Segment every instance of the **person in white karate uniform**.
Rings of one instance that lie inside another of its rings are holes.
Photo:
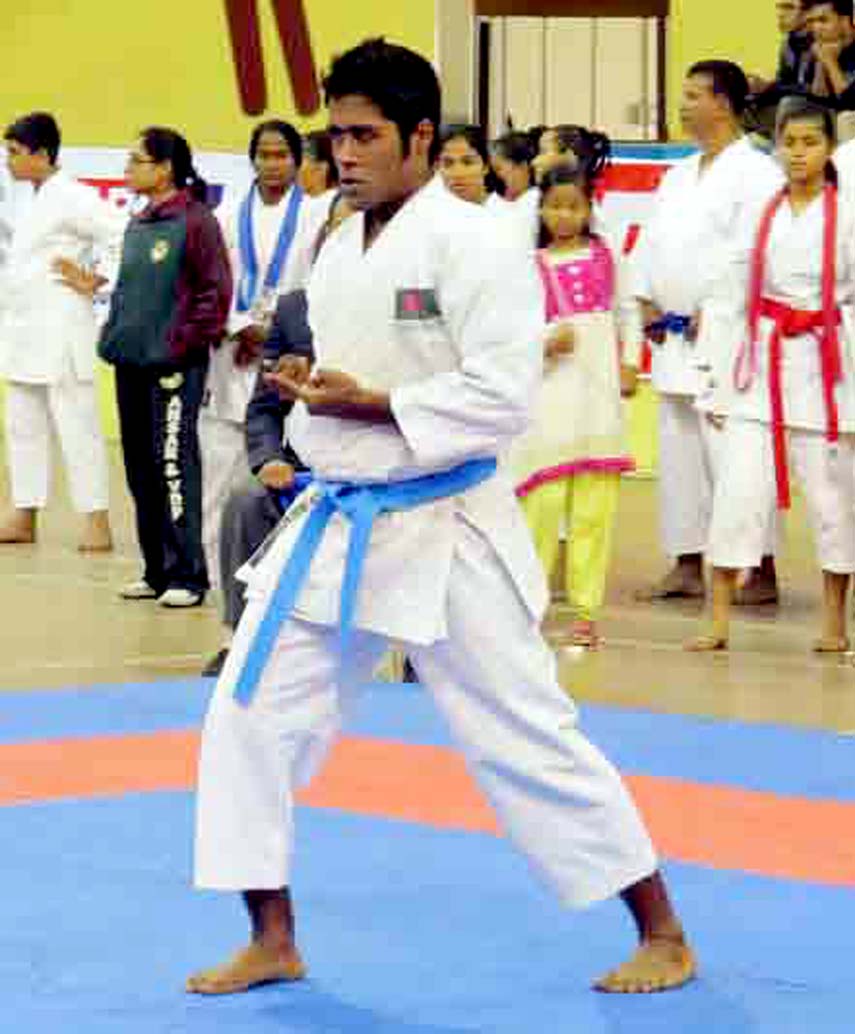
[[[652,383],[658,394],[660,526],[663,550],[675,563],[661,582],[636,594],[642,600],[704,595],[703,556],[707,541],[724,414],[721,386],[727,379],[736,343],[732,338],[734,294],[730,273],[736,226],[743,213],[753,211],[783,179],[776,161],[756,149],[741,131],[740,121],[747,95],[747,82],[742,70],[731,62],[714,60],[693,64],[684,82],[681,115],[684,128],[699,143],[699,152],[676,162],[664,177],[631,259],[636,278],[635,293],[642,303],[645,324],[652,343]],[[776,529],[771,512],[761,569],[750,572],[742,591],[745,602],[777,602],[774,560]]]
[[[402,640],[421,680],[444,713],[471,767],[513,840],[567,905],[582,906],[620,893],[636,920],[641,944],[631,960],[599,981],[602,990],[645,993],[683,984],[694,974],[694,959],[667,896],[648,834],[617,772],[577,728],[577,712],[557,682],[555,660],[538,629],[546,601],[545,581],[507,476],[497,472],[496,456],[526,425],[539,379],[543,300],[531,262],[494,233],[491,215],[450,195],[438,180],[430,182],[440,110],[439,83],[430,62],[406,48],[371,39],[336,59],[324,84],[344,196],[358,211],[323,246],[309,283],[309,314],[319,364],[311,375],[305,360],[285,358],[270,379],[295,402],[289,436],[319,479],[288,511],[248,576],[249,602],[205,720],[199,767],[194,881],[200,887],[243,893],[253,929],[251,942],[226,963],[190,977],[187,990],[210,994],[238,992],[262,981],[298,979],[306,972],[295,941],[289,885],[293,851],[293,792],[323,761],[358,686],[367,680],[389,637]],[[358,543],[374,505],[388,508],[374,520],[351,627],[352,594],[344,593],[342,625],[337,628],[349,529],[339,507],[351,511]],[[308,541],[331,515],[301,590],[289,575],[313,550]]]
[[[305,195],[297,181],[302,155],[302,141],[296,129],[287,122],[272,119],[254,127],[248,153],[256,175],[248,193],[239,199],[227,199],[218,215],[231,262],[235,287],[225,340],[212,353],[198,428],[203,468],[203,541],[209,575],[215,586],[219,574],[218,547],[222,514],[228,496],[249,475],[244,430],[246,409],[253,390],[261,354],[280,295],[304,287],[311,267],[312,248],[328,211],[329,199],[315,200]]]
[[[60,442],[74,508],[85,517],[78,549],[103,552],[112,548],[108,509],[108,465],[99,414],[95,380],[97,326],[93,303],[95,293],[115,272],[124,224],[121,214],[91,188],[74,180],[59,167],[60,130],[49,113],[37,112],[18,119],[5,130],[8,169],[13,179],[33,185],[33,197],[17,207],[7,257],[0,273],[0,373],[6,380],[6,437],[13,511],[0,526],[1,543],[30,543],[36,540],[37,515],[47,504],[50,482],[50,434],[53,426]]]
[[[771,504],[785,510],[790,502],[789,467],[797,474],[805,495],[823,582],[823,609],[820,635],[813,648],[822,654],[848,651],[845,600],[855,565],[855,198],[837,189],[831,158],[835,134],[833,115],[828,109],[804,98],[788,98],[778,110],[777,145],[787,172],[787,186],[769,197],[759,217],[749,218],[739,232],[752,246],[750,262],[741,262],[744,305],[740,333],[743,343],[733,368],[720,478],[716,487],[708,556],[713,566],[712,629],[686,645],[694,651],[722,650],[728,647],[730,606],[737,569],[754,563],[762,547],[767,512]]]

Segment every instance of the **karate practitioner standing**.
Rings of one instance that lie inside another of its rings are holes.
[[[557,682],[554,656],[538,631],[547,596],[545,581],[507,476],[497,472],[496,456],[526,425],[541,371],[542,294],[530,259],[491,233],[492,219],[483,209],[453,197],[432,176],[440,108],[439,83],[429,62],[407,49],[372,39],[336,59],[324,84],[342,190],[357,211],[323,247],[309,283],[309,313],[319,367],[310,376],[306,360],[294,359],[273,376],[285,395],[297,400],[289,423],[292,443],[320,480],[292,506],[249,579],[249,602],[206,718],[199,769],[195,879],[199,887],[243,892],[252,925],[252,942],[227,963],[189,978],[189,991],[230,994],[263,981],[299,979],[305,971],[294,937],[290,879],[293,790],[317,769],[342,724],[343,713],[392,636],[403,641],[419,677],[442,709],[479,781],[513,840],[567,905],[581,906],[621,893],[637,924],[641,943],[632,959],[598,983],[603,990],[644,993],[682,984],[694,974],[694,959],[670,904],[648,835],[616,771],[576,728],[577,713]],[[337,629],[340,595],[346,616],[355,598],[341,589],[350,527],[341,509],[352,513],[357,555],[367,519],[371,531],[352,627]],[[321,536],[301,593],[290,575],[315,550],[304,534]],[[293,616],[286,595],[297,595]]]
[[[741,232],[753,245],[752,261],[743,265],[743,343],[732,376],[733,393],[725,434],[721,476],[715,494],[709,552],[713,568],[712,628],[686,646],[693,651],[717,651],[728,647],[731,596],[738,568],[754,563],[761,548],[766,513],[776,499],[781,510],[789,507],[789,471],[790,462],[803,487],[823,581],[822,631],[813,648],[818,653],[842,653],[849,650],[844,602],[855,567],[855,209],[852,196],[838,191],[831,156],[836,136],[831,111],[803,98],[787,98],[778,110],[777,145],[787,172],[787,186],[769,198],[759,218],[749,220]]]
[[[747,95],[747,81],[741,69],[729,61],[702,61],[691,67],[684,84],[681,116],[685,130],[698,142],[700,152],[677,162],[664,177],[632,260],[637,276],[635,295],[641,300],[645,323],[652,341],[652,382],[659,395],[659,456],[661,533],[664,552],[676,562],[662,582],[637,594],[643,599],[703,596],[703,555],[706,548],[723,417],[721,385],[728,378],[737,342],[732,339],[734,294],[729,276],[736,228],[743,213],[756,208],[783,178],[775,161],[758,151],[742,133],[740,123]],[[772,602],[778,598],[773,555],[776,529],[771,512],[762,569],[750,575],[745,594],[755,602]]]
[[[104,271],[118,255],[123,227],[122,216],[90,188],[67,176],[59,166],[60,130],[51,114],[37,112],[20,118],[5,130],[8,168],[14,180],[33,185],[33,197],[15,219],[0,282],[0,372],[6,379],[6,439],[14,511],[0,526],[0,543],[30,543],[35,541],[37,516],[47,503],[50,483],[50,432],[53,425],[59,439],[74,508],[85,517],[79,550],[104,552],[112,548],[108,509],[108,468],[95,388],[96,322],[93,306],[94,293],[108,279],[95,271],[96,261]]]
[[[227,338],[212,352],[199,424],[199,435],[203,472],[203,537],[207,566],[212,584],[217,585],[219,534],[223,510],[229,494],[246,479],[249,473],[244,434],[246,409],[253,390],[260,357],[280,295],[304,287],[310,267],[312,249],[329,204],[308,199],[296,181],[303,153],[300,135],[289,123],[273,120],[256,125],[249,142],[249,157],[256,175],[248,193],[236,204],[227,202],[219,216],[233,271],[234,293],[227,329]]]

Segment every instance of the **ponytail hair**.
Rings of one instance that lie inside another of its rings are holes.
[[[593,184],[608,166],[611,158],[611,143],[609,137],[600,131],[591,130],[579,125],[563,124],[552,128],[559,152],[573,156],[582,172]]]
[[[191,149],[185,138],[176,131],[166,127],[152,126],[143,130],[140,137],[146,152],[156,162],[170,162],[172,169],[173,183],[178,190],[186,190],[191,197],[200,202],[207,203],[209,191],[207,184],[194,167]]]

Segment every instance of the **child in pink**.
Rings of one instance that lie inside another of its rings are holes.
[[[517,493],[525,512],[545,571],[550,575],[558,556],[562,523],[567,533],[565,584],[574,615],[572,644],[591,649],[598,645],[596,622],[603,600],[621,474],[635,465],[622,444],[621,383],[634,384],[633,367],[622,369],[616,314],[616,264],[608,245],[591,231],[592,186],[583,171],[560,165],[546,173],[541,184],[541,247],[535,255],[545,288],[547,328],[545,341],[544,380],[531,430],[514,444],[510,461],[518,482]]]

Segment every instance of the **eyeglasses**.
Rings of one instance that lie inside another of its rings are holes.
[[[157,164],[157,162],[154,158],[144,157],[133,153],[127,156],[126,164],[131,165],[136,165]]]

